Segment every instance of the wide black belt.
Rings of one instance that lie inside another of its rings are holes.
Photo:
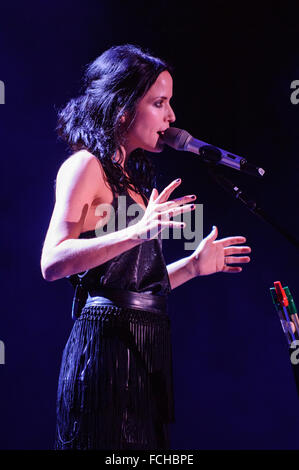
[[[83,308],[85,307],[109,305],[148,311],[155,313],[167,313],[167,296],[163,295],[162,296],[136,292],[119,289],[109,288],[101,288],[94,291],[88,291],[88,296]]]

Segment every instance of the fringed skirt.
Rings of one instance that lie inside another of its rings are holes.
[[[174,421],[172,362],[170,320],[167,313],[157,313],[129,308],[102,305],[98,306],[84,307],[79,318],[75,322],[69,338],[63,352],[61,368],[59,378],[57,400],[57,417],[55,449],[109,449],[113,450],[126,449],[170,449],[168,424]]]

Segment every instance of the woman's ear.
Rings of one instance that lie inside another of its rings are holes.
[[[120,117],[119,122],[122,124],[126,123],[127,122],[128,122],[130,114],[129,111],[125,110],[127,111],[123,111]]]

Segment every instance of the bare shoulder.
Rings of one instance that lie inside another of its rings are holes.
[[[67,238],[77,238],[82,231],[84,226],[88,222],[87,218],[94,201],[103,191],[104,183],[104,172],[101,164],[97,158],[89,152],[81,150],[82,151],[74,153],[63,162],[58,171],[56,181],[56,196],[55,204],[44,245],[45,252],[50,248],[57,245]]]
[[[107,190],[107,185],[105,173],[99,159],[87,150],[80,150],[69,157],[62,163],[58,171],[56,179],[56,199],[60,194],[60,190],[64,191],[67,187],[69,191],[80,188],[80,192],[85,192],[89,195],[96,197],[100,193]]]
[[[91,153],[86,150],[80,150],[67,158],[61,165],[58,171],[57,176],[58,179],[68,177],[68,178],[79,177],[86,173],[95,174],[100,177],[104,179],[104,174],[102,166],[98,159]]]

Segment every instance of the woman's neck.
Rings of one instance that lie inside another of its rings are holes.
[[[119,163],[122,167],[123,171],[131,152],[134,150],[132,148],[130,151],[130,149],[122,145],[121,145],[119,150],[118,148],[113,156],[113,159]]]

